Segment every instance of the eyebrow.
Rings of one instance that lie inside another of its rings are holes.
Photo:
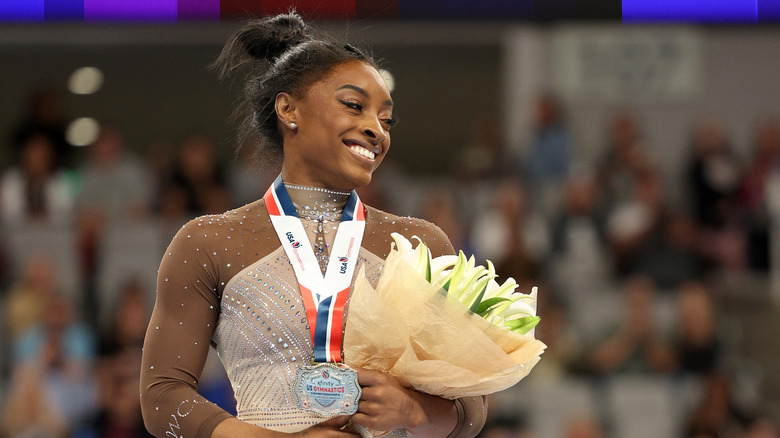
[[[352,84],[345,84],[338,88],[337,91],[343,89],[351,89],[359,93],[368,98],[370,97],[367,91],[360,87]],[[394,106],[394,102],[391,100],[387,100],[383,102],[383,104],[389,106]]]

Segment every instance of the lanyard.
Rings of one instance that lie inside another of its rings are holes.
[[[341,349],[344,308],[348,295],[365,227],[365,210],[355,190],[350,194],[339,224],[325,274],[323,276],[304,228],[284,185],[280,175],[269,188],[264,197],[265,202],[273,226],[296,274],[313,338],[315,362],[342,362]]]

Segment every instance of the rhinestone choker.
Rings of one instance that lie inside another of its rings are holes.
[[[321,192],[329,194],[336,195],[347,196],[351,194],[350,192],[345,192],[328,189],[317,187],[306,186],[291,184],[285,184],[286,189],[287,188],[299,190],[304,190]]]

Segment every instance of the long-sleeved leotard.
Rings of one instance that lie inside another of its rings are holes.
[[[273,228],[263,199],[243,207],[220,215],[205,216],[187,223],[177,234],[166,251],[159,270],[156,302],[144,344],[141,380],[141,401],[144,420],[150,432],[159,437],[209,438],[216,426],[231,415],[197,394],[198,382],[210,345],[214,345],[231,381],[237,400],[238,418],[261,427],[294,433],[324,420],[299,409],[292,389],[296,370],[299,366],[310,363],[313,353],[311,336],[294,272]],[[446,236],[439,228],[423,220],[398,217],[367,206],[365,232],[359,255],[357,274],[362,265],[370,282],[375,285],[391,245],[391,232],[397,232],[409,238],[415,234],[428,244],[434,256],[454,252]],[[456,400],[458,423],[450,437],[475,437],[484,423],[486,412],[484,397],[469,397]],[[310,237],[313,228],[303,212],[299,212]],[[290,192],[294,201],[307,194]],[[345,322],[349,323],[347,302]]]

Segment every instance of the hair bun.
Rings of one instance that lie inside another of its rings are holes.
[[[265,19],[253,21],[247,24],[237,35],[238,39],[242,44],[247,54],[257,59],[264,59],[273,62],[289,49],[309,39],[307,26],[301,17],[295,12],[279,15]]]

